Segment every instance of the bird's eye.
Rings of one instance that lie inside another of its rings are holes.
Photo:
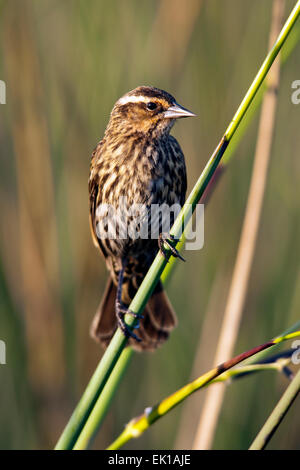
[[[148,110],[152,110],[156,109],[157,105],[155,102],[148,102],[146,106]]]

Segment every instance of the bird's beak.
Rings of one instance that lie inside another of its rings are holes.
[[[172,118],[172,119],[188,117],[195,117],[196,115],[188,110],[177,103],[175,103],[175,104],[171,106],[165,111],[164,116],[166,118]]]

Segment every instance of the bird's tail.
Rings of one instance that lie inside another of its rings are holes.
[[[149,350],[153,350],[160,346],[168,337],[171,330],[176,326],[177,322],[176,315],[160,282],[148,301],[143,313],[144,318],[140,320],[140,326],[136,333],[141,338],[141,342],[137,342],[134,338],[129,338],[129,344],[136,350],[140,351]],[[109,278],[103,297],[92,323],[90,331],[92,337],[103,345],[102,346],[107,347],[117,327],[117,323],[115,311],[115,304],[117,289],[111,278]]]

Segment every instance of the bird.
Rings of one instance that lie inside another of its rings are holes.
[[[160,281],[156,286],[141,315],[134,314],[128,308],[144,277],[159,250],[165,255],[166,244],[174,256],[183,259],[176,249],[171,236],[163,230],[163,213],[156,213],[155,222],[151,221],[152,207],[170,207],[184,204],[187,186],[186,168],[184,155],[178,142],[170,132],[177,119],[195,116],[195,114],[178,104],[174,97],[165,91],[151,86],[140,86],[121,97],[114,105],[103,137],[93,151],[90,164],[89,187],[90,226],[93,242],[104,257],[109,274],[108,281],[101,302],[91,325],[90,335],[106,349],[118,326],[128,339],[130,345],[137,351],[152,351],[163,344],[177,323],[176,315]],[[126,312],[138,317],[138,329],[137,334],[129,329],[124,320]],[[136,213],[131,208],[139,208],[139,221],[130,232],[132,225],[137,220]],[[175,216],[173,212],[170,217],[170,228],[173,224]],[[143,237],[137,233],[142,228],[145,232]],[[157,229],[152,237],[153,224]]]

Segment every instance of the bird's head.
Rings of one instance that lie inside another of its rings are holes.
[[[132,134],[142,134],[156,136],[158,137],[165,134],[168,134],[176,119],[186,117],[196,116],[195,115],[177,103],[174,97],[165,91],[153,87],[145,86],[140,86],[126,94],[117,101],[111,113],[110,122],[108,128],[109,131],[114,131],[128,136]]]

